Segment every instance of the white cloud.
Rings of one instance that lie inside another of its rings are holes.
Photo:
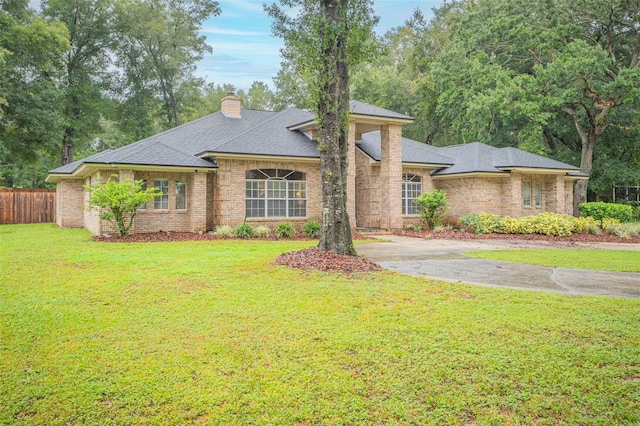
[[[261,43],[235,42],[215,42],[207,43],[213,48],[214,54],[230,53],[235,55],[242,54],[240,55],[262,56],[279,57],[280,49],[283,46],[281,42]]]

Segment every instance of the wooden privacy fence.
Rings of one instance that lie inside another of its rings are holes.
[[[31,189],[9,189],[0,189],[0,224],[16,224],[39,223],[55,222],[55,190]]]

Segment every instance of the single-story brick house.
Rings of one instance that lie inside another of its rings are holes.
[[[223,99],[221,111],[115,150],[108,150],[50,171],[46,180],[57,184],[57,224],[62,227],[83,227],[96,234],[109,231],[109,225],[99,220],[96,213],[86,208],[88,194],[83,187],[116,174],[121,178],[132,178],[160,188],[164,194],[142,207],[135,220],[133,232],[174,231],[200,232],[213,229],[220,224],[236,225],[245,222],[270,225],[286,220],[296,223],[321,219],[321,189],[320,160],[317,148],[317,125],[311,113],[295,108],[278,112],[243,109],[239,98],[231,94]],[[421,193],[435,189],[444,189],[451,204],[450,216],[457,217],[470,212],[489,212],[502,215],[521,216],[546,211],[572,213],[573,181],[587,177],[576,167],[512,148],[497,148],[478,143],[439,148],[402,138],[402,126],[413,121],[411,117],[352,100],[349,131],[348,209],[352,227],[394,229],[419,221],[416,205],[411,201]]]

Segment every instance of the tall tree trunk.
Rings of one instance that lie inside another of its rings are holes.
[[[581,172],[590,176],[592,172],[593,155],[595,143],[597,139],[596,131],[591,131],[587,134],[580,134],[582,146],[581,155],[581,165],[580,163]],[[576,217],[579,213],[579,205],[587,201],[587,195],[588,179],[578,180],[575,185],[573,203],[573,212]]]
[[[323,191],[323,223],[318,247],[324,251],[332,251],[340,254],[357,255],[352,240],[347,204],[348,132],[349,100],[347,43],[348,23],[344,21],[342,12],[347,6],[347,0],[322,0],[321,11],[325,24],[322,30],[322,69],[323,95],[318,101],[319,145]],[[339,32],[334,30],[340,28]]]
[[[180,125],[179,118],[177,102],[175,96],[175,95],[172,89],[171,88],[168,92],[168,93],[173,121],[173,127],[176,127]]]
[[[70,127],[65,128],[65,129],[62,141],[61,158],[61,164],[65,165],[73,162],[73,145],[75,133],[74,129]]]

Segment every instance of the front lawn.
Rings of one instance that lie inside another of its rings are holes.
[[[218,241],[167,243],[96,243],[82,230],[58,229],[51,225],[0,225],[0,424],[78,425],[271,424],[540,424],[640,424],[640,300],[569,296],[451,284],[385,272],[351,275],[301,272],[270,264],[279,253],[311,246],[314,242]]]
[[[465,253],[470,256],[484,259],[556,267],[627,272],[640,272],[640,251],[626,251],[579,249],[518,249],[514,250],[478,250]]]

